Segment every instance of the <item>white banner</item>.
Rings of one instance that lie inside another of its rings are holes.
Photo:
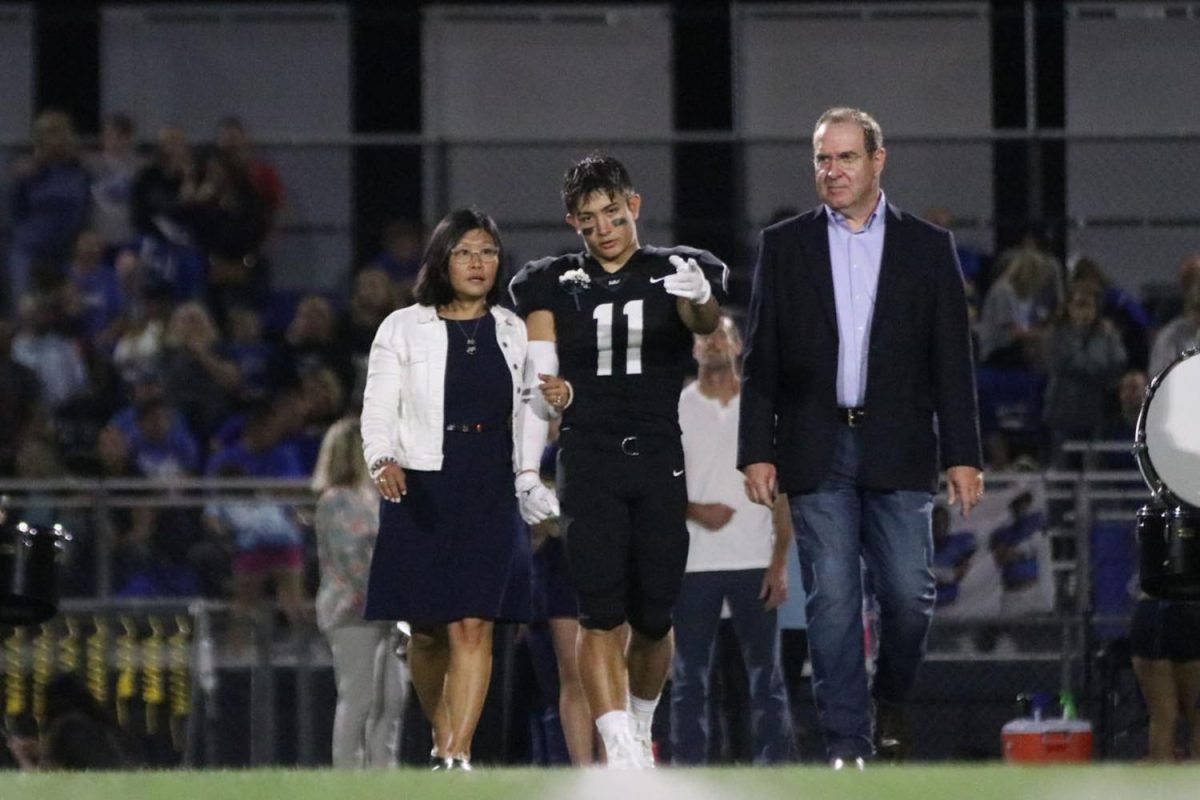
[[[1043,481],[1031,480],[999,489],[989,489],[968,519],[963,519],[955,508],[949,510],[948,532],[944,508],[935,512],[935,573],[938,578],[938,597],[936,615],[953,618],[1012,616],[1052,612],[1054,604],[1054,581],[1051,566],[1051,551],[1047,528],[1047,509]]]

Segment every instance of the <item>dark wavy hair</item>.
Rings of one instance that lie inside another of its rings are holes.
[[[568,213],[574,213],[580,203],[594,193],[602,192],[612,199],[630,195],[635,193],[632,180],[625,166],[615,158],[597,152],[593,152],[569,168],[565,174],[562,192],[562,197]]]
[[[454,299],[454,291],[449,278],[449,259],[451,251],[464,235],[473,230],[480,229],[489,234],[503,256],[503,247],[498,227],[490,216],[474,208],[461,208],[449,212],[435,227],[427,244],[414,288],[414,297],[417,303],[434,307],[446,305]],[[496,280],[487,295],[486,301],[491,307],[502,303],[501,269],[498,265]]]

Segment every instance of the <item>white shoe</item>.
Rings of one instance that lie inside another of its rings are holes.
[[[652,738],[649,729],[642,731],[634,730],[632,737],[635,750],[634,752],[637,768],[642,769],[654,769],[656,765],[655,761]]]
[[[639,745],[630,734],[624,734],[615,741],[610,743],[606,743],[606,769],[630,770],[643,768],[640,762]]]

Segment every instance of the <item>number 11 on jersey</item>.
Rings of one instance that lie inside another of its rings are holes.
[[[642,374],[642,361],[641,350],[643,331],[643,299],[629,301],[622,306],[622,313],[627,319],[627,332],[625,354],[625,375]],[[606,303],[596,306],[592,317],[596,320],[597,368],[597,376],[611,376],[613,372],[614,345],[613,326],[614,303]]]

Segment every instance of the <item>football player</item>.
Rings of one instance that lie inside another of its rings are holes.
[[[636,229],[642,202],[624,166],[614,158],[593,154],[573,165],[565,175],[563,191],[567,222],[583,240],[584,251],[525,264],[509,286],[516,308],[526,320],[530,343],[525,375],[528,399],[523,427],[528,446],[523,448],[516,486],[526,521],[535,521],[558,510],[533,500],[544,420],[561,414],[558,487],[569,568],[580,606],[579,668],[584,689],[612,767],[652,768],[651,721],[673,657],[672,610],[687,560],[686,488],[677,409],[695,334],[715,331],[727,283],[727,266],[708,252],[694,248],[642,246]]]

